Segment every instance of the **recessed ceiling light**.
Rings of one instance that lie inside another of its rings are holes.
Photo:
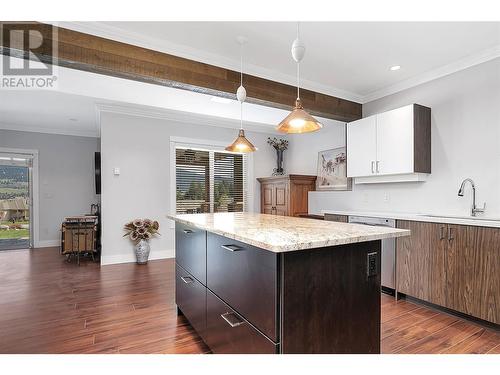
[[[222,97],[212,96],[211,99],[211,101],[219,103],[227,104],[232,102],[232,100],[227,98]]]
[[[398,65],[394,65],[396,66],[393,66],[389,69],[392,71],[396,71],[400,69],[402,67]]]

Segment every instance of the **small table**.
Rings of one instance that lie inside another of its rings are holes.
[[[72,217],[66,217],[62,224],[61,249],[61,254],[66,255],[69,262],[72,256],[76,256],[78,266],[80,263],[80,254],[90,254],[94,262],[95,258],[94,254],[97,253],[97,232],[98,216],[74,216]]]

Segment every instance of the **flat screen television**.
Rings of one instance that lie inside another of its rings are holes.
[[[99,152],[95,152],[94,158],[95,176],[95,184],[96,194],[99,195],[101,194],[101,153]]]

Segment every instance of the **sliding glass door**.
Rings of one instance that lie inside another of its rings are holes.
[[[33,156],[24,154],[0,153],[0,251],[5,250],[32,248],[32,170]]]

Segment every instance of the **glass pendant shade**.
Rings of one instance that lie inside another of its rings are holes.
[[[234,142],[230,145],[225,148],[226,151],[233,152],[245,153],[252,152],[256,151],[258,149],[245,137],[245,133],[243,129],[240,129],[239,132],[238,136]]]
[[[313,132],[321,129],[323,125],[303,109],[300,99],[297,99],[294,108],[290,114],[278,125],[277,130],[283,133],[293,134]]]

